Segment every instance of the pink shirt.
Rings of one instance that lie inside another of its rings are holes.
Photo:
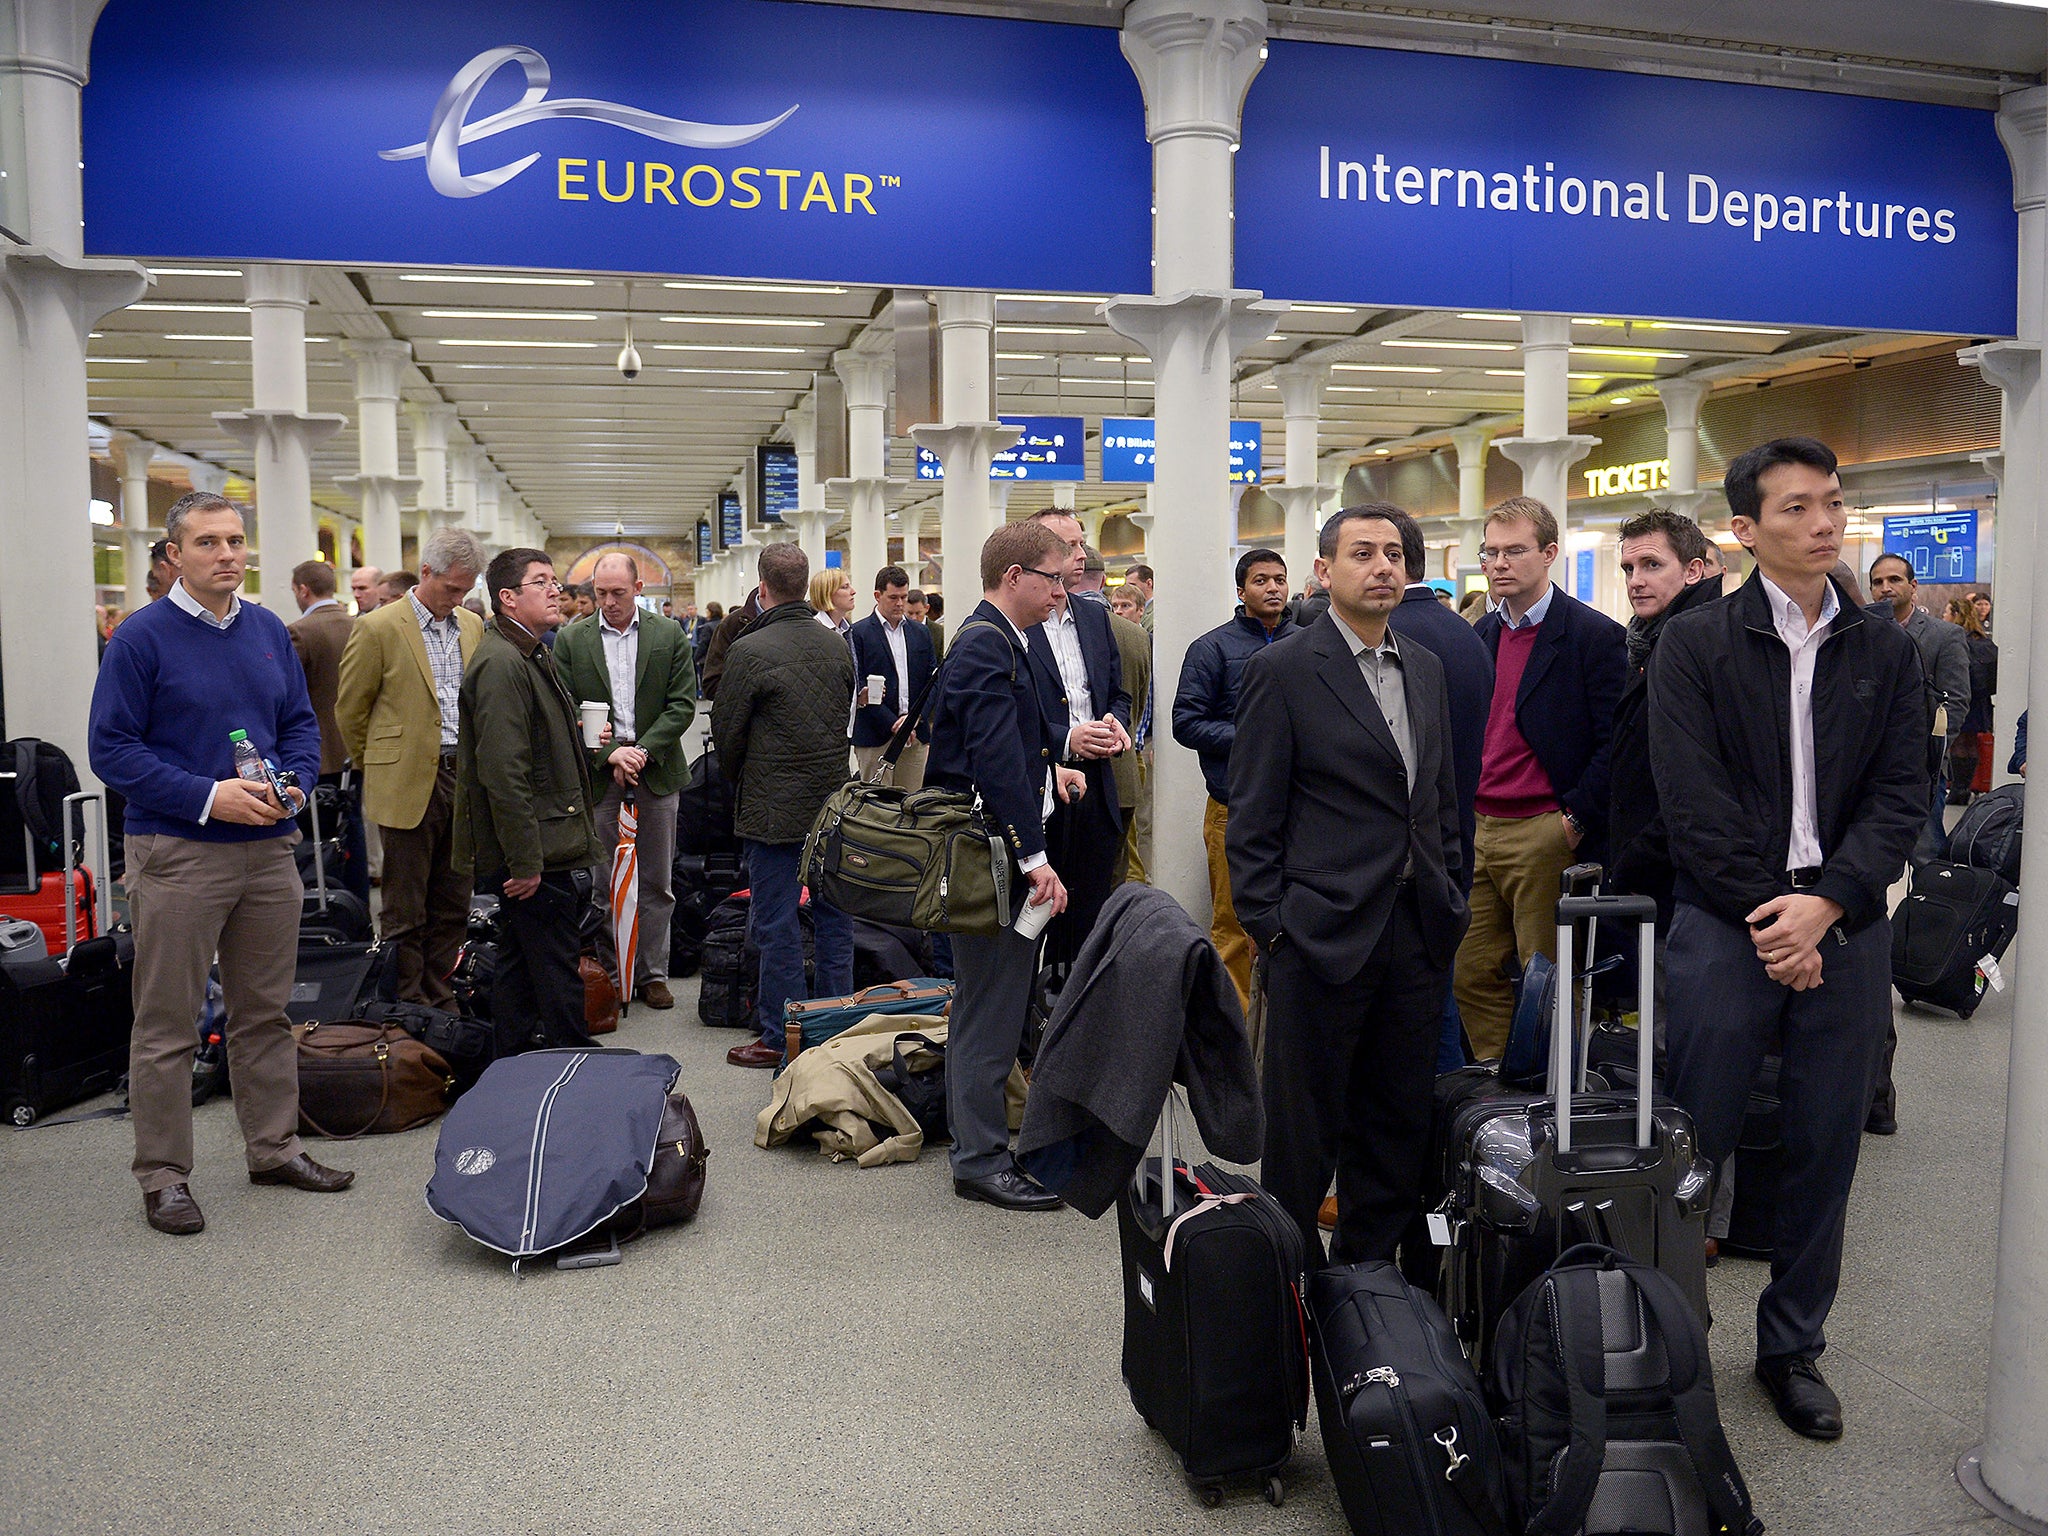
[[[1525,819],[1560,810],[1547,773],[1521,733],[1515,717],[1518,689],[1541,628],[1541,624],[1501,629],[1495,663],[1494,689],[1483,744],[1482,767],[1475,800],[1477,814],[1498,818]]]

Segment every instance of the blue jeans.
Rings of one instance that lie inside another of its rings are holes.
[[[784,1043],[784,1006],[790,1000],[842,996],[852,992],[853,937],[851,917],[824,902],[813,899],[815,986],[807,985],[799,910],[801,843],[773,844],[745,841],[744,848],[750,888],[749,935],[760,957],[757,1021],[763,1043],[780,1051]]]

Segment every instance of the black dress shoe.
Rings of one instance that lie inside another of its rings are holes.
[[[262,1185],[283,1185],[307,1191],[325,1193],[339,1192],[349,1187],[355,1178],[355,1172],[332,1169],[318,1163],[302,1152],[286,1163],[262,1170],[252,1170],[249,1176],[252,1183]]]
[[[975,1179],[954,1178],[954,1189],[957,1197],[982,1201],[1005,1209],[1023,1211],[1048,1211],[1063,1208],[1064,1201],[1015,1168],[1010,1168],[995,1174]]]
[[[172,1235],[191,1235],[201,1232],[205,1226],[204,1216],[186,1184],[178,1183],[159,1190],[145,1192],[145,1213],[148,1224],[156,1230]]]
[[[1778,1415],[1787,1426],[1803,1436],[1820,1441],[1834,1441],[1844,1433],[1840,1402],[1821,1376],[1814,1359],[1804,1356],[1784,1356],[1758,1360],[1754,1372],[1770,1395]]]

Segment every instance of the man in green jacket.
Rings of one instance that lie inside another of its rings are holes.
[[[673,872],[679,793],[690,772],[682,740],[697,707],[694,655],[682,624],[638,606],[643,581],[631,556],[617,551],[601,556],[591,576],[598,612],[566,624],[558,635],[553,661],[575,700],[609,704],[613,739],[590,753],[593,781],[602,793],[596,812],[597,829],[608,860],[616,854],[621,805],[631,795],[637,821],[639,942],[630,991],[655,1009],[675,1005],[668,978],[671,915],[674,909]],[[616,972],[610,924],[602,926],[599,951]]]
[[[470,868],[481,886],[501,892],[505,942],[490,1002],[501,1055],[531,1048],[589,1046],[579,962],[581,931],[594,891],[593,869],[603,857],[593,824],[590,759],[582,745],[578,710],[542,640],[561,623],[561,588],[547,554],[534,548],[511,548],[494,557],[486,573],[494,615],[465,672],[460,691],[453,857],[457,868]]]
[[[803,846],[822,807],[849,778],[848,726],[855,677],[851,650],[836,632],[816,622],[807,602],[808,560],[798,544],[765,545],[759,556],[761,614],[730,647],[713,711],[712,732],[722,774],[735,786],[735,829],[743,841],[750,888],[749,935],[760,956],[757,1020],[761,1038],[732,1048],[726,1059],[736,1067],[773,1068],[781,1064],[785,1002],[852,992],[852,928],[850,916],[815,898],[811,902],[815,942],[815,985],[807,988],[799,907]]]

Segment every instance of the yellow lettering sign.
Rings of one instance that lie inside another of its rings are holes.
[[[588,192],[573,192],[569,190],[571,184],[582,184],[586,179],[581,173],[571,173],[570,167],[585,167],[589,162],[585,159],[558,159],[558,200],[589,200]]]
[[[1610,467],[1583,470],[1587,496],[1595,498],[1626,494],[1641,494],[1669,488],[1669,462],[1668,458]]]

